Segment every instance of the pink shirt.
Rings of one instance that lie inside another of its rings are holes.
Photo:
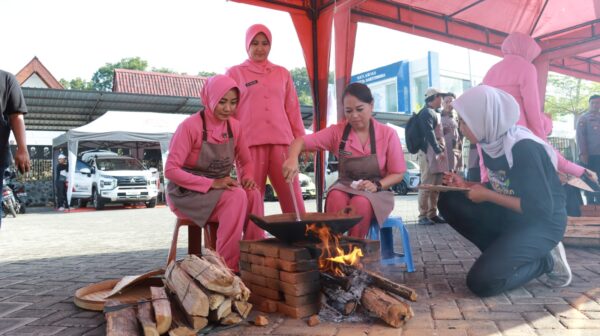
[[[229,69],[226,74],[235,80],[242,91],[240,102],[237,109],[237,118],[244,129],[244,135],[248,146],[271,144],[288,145],[296,138],[305,134],[304,126],[302,121],[299,103],[291,75],[285,68],[275,65],[270,66],[263,72],[257,72],[245,64],[240,64]]]
[[[371,120],[374,124],[377,158],[380,169],[381,176],[384,177],[390,174],[400,174],[406,172],[406,164],[400,140],[396,132],[391,128],[378,122],[371,118]],[[339,146],[343,133],[346,121],[343,122],[333,125],[316,133],[304,136],[305,150],[309,151],[320,150],[327,150],[339,157]],[[359,157],[371,155],[369,138],[363,147],[355,131],[351,130],[346,143],[345,150],[352,153],[349,157]]]
[[[165,167],[165,177],[178,185],[197,192],[206,193],[210,188],[214,179],[198,176],[184,171],[181,167],[195,167],[202,147],[202,120],[199,112],[185,119],[178,127],[171,140],[169,148],[169,152]],[[244,142],[241,132],[240,126],[237,120],[230,118],[229,120],[234,137],[236,161],[236,166],[241,164],[244,174],[243,178],[251,178],[253,172],[250,164],[251,160],[248,148]],[[208,143],[226,143],[229,139],[220,135],[213,135],[210,127],[207,127],[208,139]]]

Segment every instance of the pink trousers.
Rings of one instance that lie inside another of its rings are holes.
[[[327,195],[325,208],[327,213],[335,213],[347,206],[353,206],[358,215],[363,216],[362,220],[349,230],[348,235],[352,237],[361,238],[365,238],[369,230],[370,224],[374,214],[370,201],[365,197],[356,195],[352,195],[336,189],[328,191]]]
[[[289,185],[285,180],[282,173],[282,165],[287,156],[289,145],[259,145],[249,147],[251,156],[253,160],[254,178],[260,189],[263,198],[265,194],[266,180],[268,177],[277,195],[283,213],[291,213],[295,212],[292,196]],[[294,191],[300,213],[305,213],[305,209],[298,177],[293,182]]]
[[[251,240],[261,239],[265,237],[264,231],[248,219],[248,215],[251,213],[261,216],[265,213],[262,198],[258,190],[246,190],[240,187],[229,190],[224,190],[207,222],[214,222],[218,223],[216,249],[217,253],[223,257],[228,267],[236,272],[239,271],[239,259],[240,255],[239,242],[244,234],[244,239]],[[187,218],[185,215],[176,209],[172,209],[178,218]]]

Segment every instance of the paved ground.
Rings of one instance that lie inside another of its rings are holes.
[[[97,281],[141,273],[164,265],[172,232],[174,218],[167,208],[95,211],[64,214],[41,209],[33,209],[32,213],[14,218],[4,218],[0,235],[0,335],[104,335],[105,324],[102,314],[79,309],[72,302],[74,290]],[[310,329],[303,320],[286,319],[278,315],[270,315],[271,324],[265,328],[242,326],[220,332],[220,335],[401,335],[483,335],[600,336],[600,249],[567,248],[567,252],[575,275],[573,284],[565,289],[551,289],[535,281],[520,289],[487,299],[480,299],[469,293],[465,286],[465,274],[477,255],[477,250],[444,224],[428,227],[409,225],[417,272],[406,274],[403,266],[385,267],[387,277],[417,289],[420,297],[417,303],[411,303],[416,315],[403,329],[389,328],[383,324],[324,323]],[[414,195],[396,198],[396,213],[414,220],[416,203]],[[267,203],[267,213],[277,213],[279,209],[276,203]],[[307,211],[314,211],[314,201],[307,201]],[[179,247],[185,247],[187,242],[183,233]]]

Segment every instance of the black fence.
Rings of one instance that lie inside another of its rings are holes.
[[[48,181],[52,180],[52,163],[51,146],[40,146],[32,145],[27,147],[31,162],[31,169],[29,173],[22,175],[18,174],[17,178],[20,182],[29,181]],[[13,158],[16,151],[16,146],[11,144],[10,148]]]
[[[578,156],[576,152],[576,145],[574,139],[566,138],[553,137],[549,137],[548,142],[564,156],[568,160],[573,162],[577,162]]]

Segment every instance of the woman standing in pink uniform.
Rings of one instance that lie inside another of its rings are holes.
[[[512,32],[503,42],[501,48],[504,58],[490,68],[483,79],[482,83],[502,90],[513,96],[519,105],[520,113],[517,124],[528,128],[536,136],[546,141],[551,129],[552,122],[543,113],[538,85],[538,77],[536,68],[532,63],[535,58],[539,56],[541,49],[534,39],[529,35],[518,32]],[[585,173],[594,178],[586,169],[567,160],[557,151],[558,159],[558,171],[577,176],[581,176]],[[487,171],[483,165],[483,159],[480,159],[482,181],[487,181]]]
[[[251,240],[264,238],[264,232],[248,219],[248,214],[264,215],[263,202],[252,176],[251,159],[238,121],[229,117],[235,112],[240,95],[237,85],[230,77],[218,75],[208,79],[201,93],[204,109],[186,119],[180,124],[171,141],[165,168],[165,176],[170,181],[167,188],[167,193],[170,209],[180,218],[190,219],[202,228],[207,222],[218,222],[216,249],[232,270],[237,271],[240,252],[238,244],[243,232],[244,239]],[[230,177],[234,162],[240,163],[243,173],[239,174],[241,183]]]
[[[244,139],[249,148],[252,159],[253,176],[264,198],[266,180],[268,176],[276,192],[283,212],[287,213],[294,212],[294,205],[291,191],[281,172],[282,163],[287,157],[289,144],[296,138],[303,136],[305,132],[296,91],[290,73],[284,68],[269,62],[268,57],[270,52],[272,40],[271,33],[267,27],[258,23],[250,27],[246,33],[246,48],[249,58],[241,64],[228,69],[227,74],[237,82],[245,98],[239,105],[236,117],[244,131]],[[302,200],[302,193],[297,176],[293,181],[293,188],[296,200]],[[298,205],[300,212],[305,213],[304,204],[300,201]]]
[[[345,120],[318,132],[294,140],[290,147],[289,157],[283,165],[283,174],[289,180],[298,173],[298,156],[301,151],[327,150],[334,153],[339,160],[339,178],[328,190],[326,202],[326,212],[335,213],[349,205],[353,206],[358,214],[364,218],[349,231],[350,236],[364,238],[368,232],[373,215],[381,226],[394,208],[394,194],[388,190],[391,186],[401,182],[406,168],[402,147],[397,134],[393,129],[376,121],[372,116],[374,99],[369,88],[365,84],[353,83],[344,90],[343,97]]]

